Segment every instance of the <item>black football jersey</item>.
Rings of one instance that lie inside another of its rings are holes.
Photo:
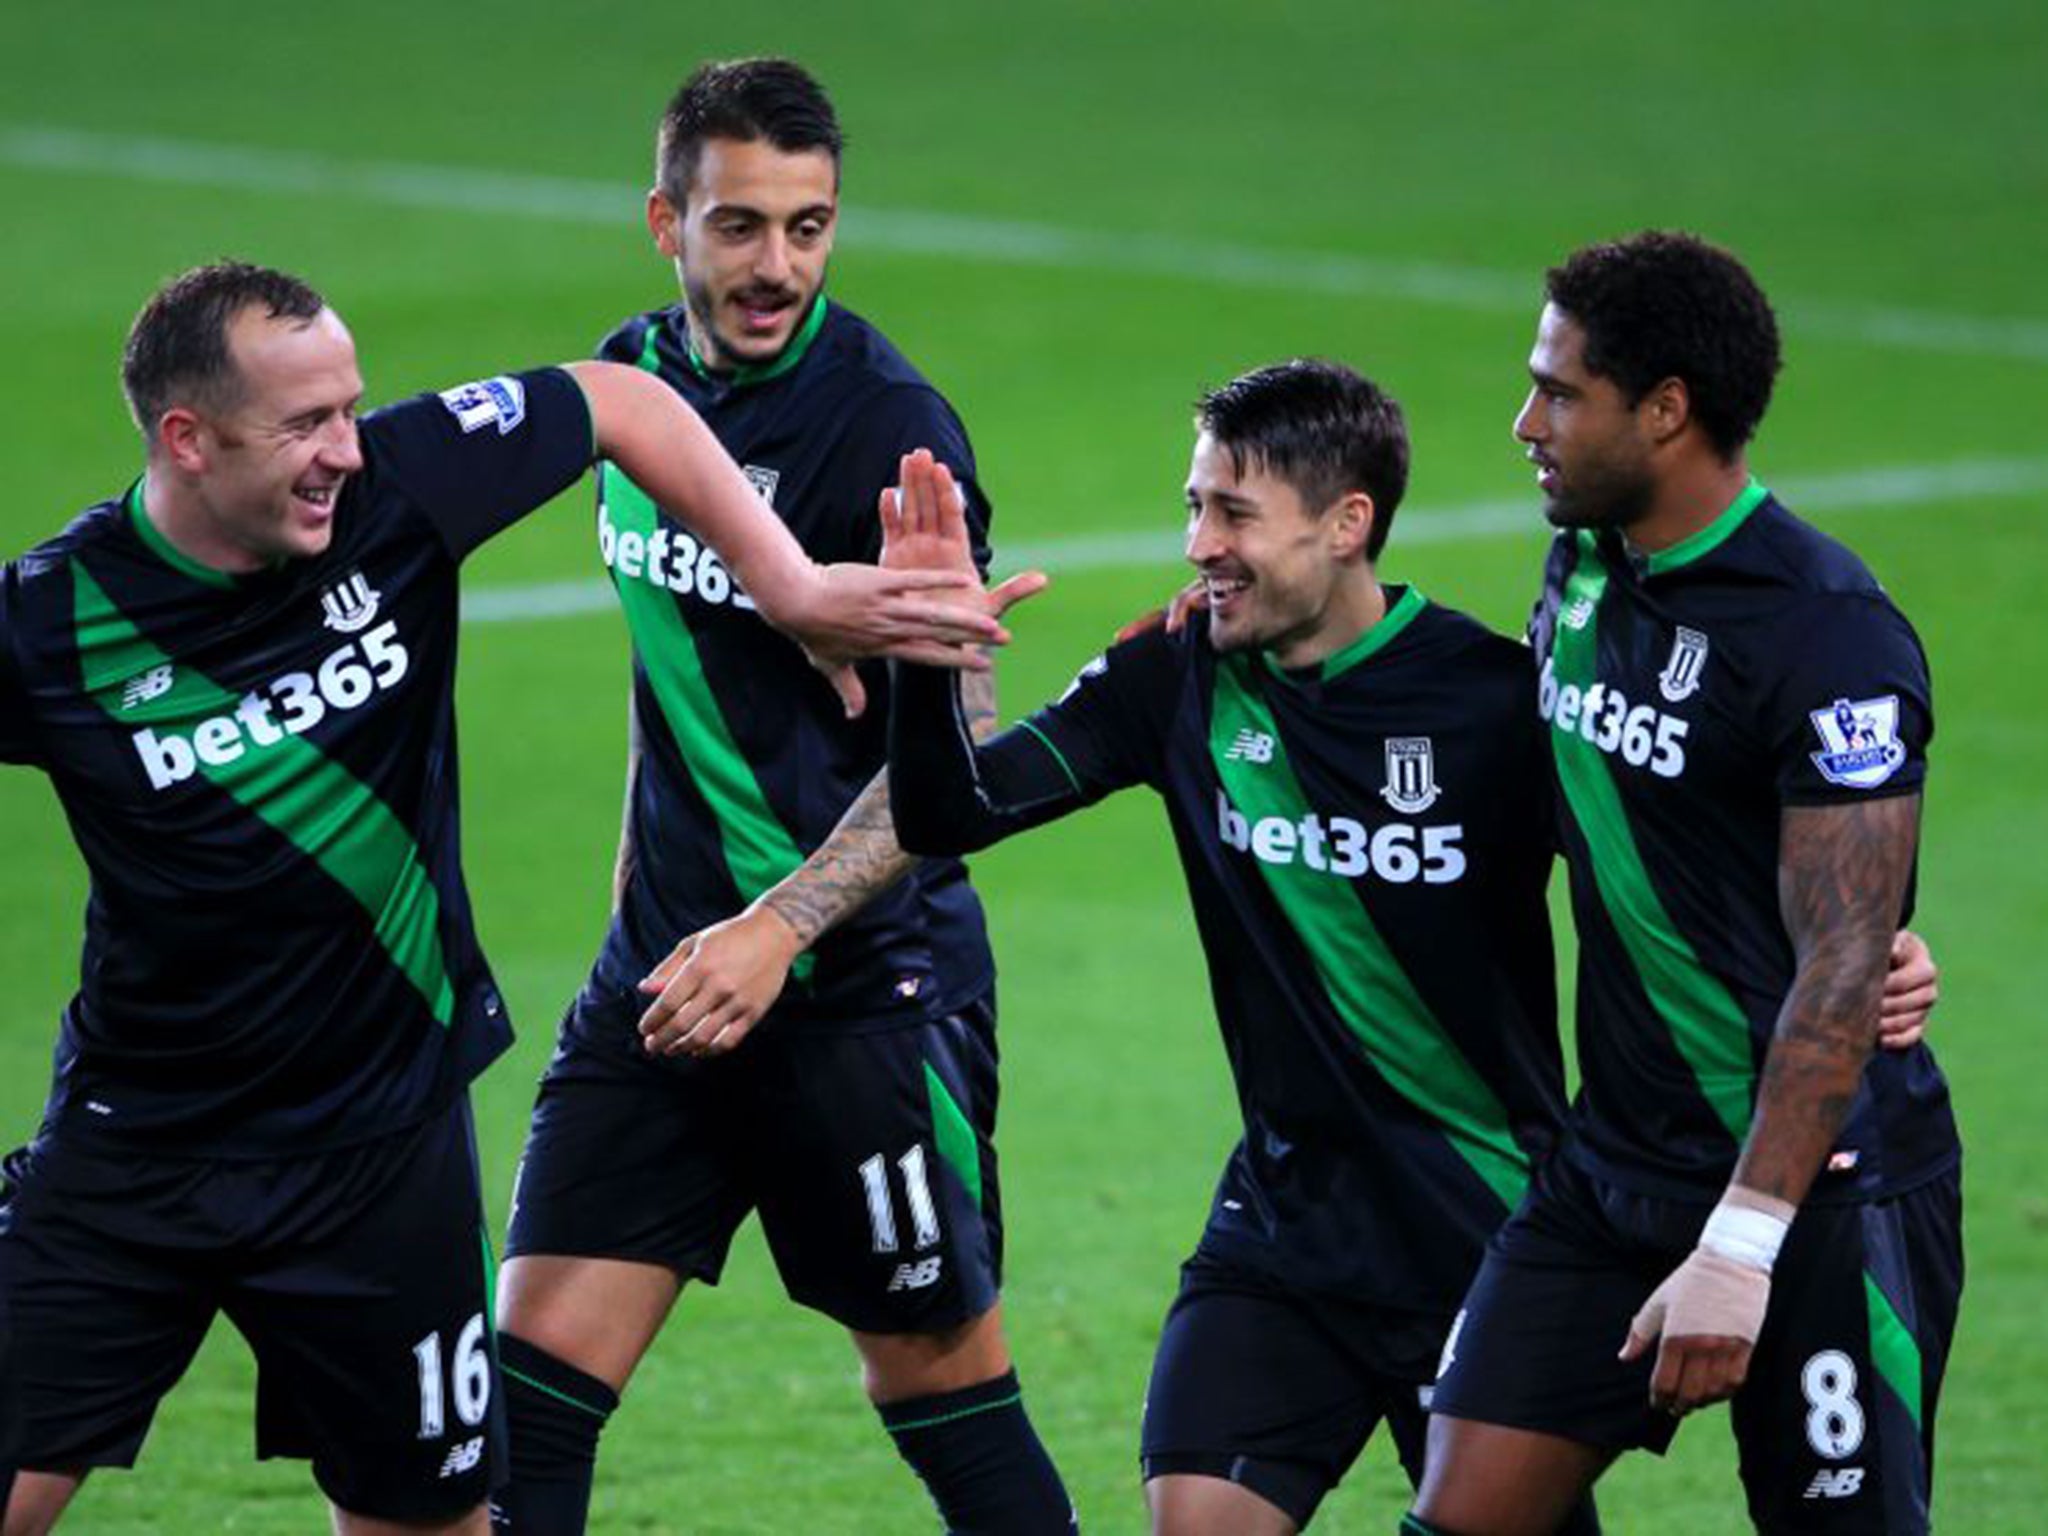
[[[0,571],[0,758],[38,765],[51,776],[91,875],[80,988],[64,1012],[46,1121],[66,1132],[218,1157],[320,1149],[391,1132],[437,1111],[510,1042],[508,1021],[475,937],[459,859],[453,694],[459,561],[484,538],[571,484],[592,461],[592,423],[580,387],[559,369],[493,379],[394,405],[361,421],[362,470],[344,486],[325,553],[241,577],[187,559],[148,520],[139,482]]]
[[[1084,670],[1066,695],[983,748],[987,760],[1033,752],[1053,764],[997,836],[1142,783],[1161,794],[1175,834],[1245,1126],[1221,1181],[1203,1247],[1296,1285],[1396,1306],[1447,1310],[1457,1305],[1490,1233],[1521,1198],[1533,1161],[1548,1149],[1564,1107],[1545,888],[1552,854],[1549,770],[1525,704],[1531,676],[1527,649],[1404,588],[1389,587],[1390,612],[1358,641],[1311,670],[1281,671],[1265,653],[1215,653],[1202,615],[1178,638],[1155,632],[1117,646]],[[959,802],[934,780],[913,795],[927,822]],[[925,755],[907,724],[898,734],[893,782],[908,793],[904,760]],[[935,822],[916,834],[947,837]]]
[[[1796,969],[1777,896],[1781,812],[1920,791],[1933,724],[1926,659],[1914,631],[1855,555],[1794,517],[1755,482],[1717,521],[1675,547],[1642,557],[1614,533],[1566,532],[1555,541],[1531,632],[1540,668],[1539,702],[1560,786],[1560,826],[1580,943],[1577,1038],[1583,1093],[1574,1113],[1574,1154],[1605,1179],[1653,1193],[1709,1196],[1728,1180],[1752,1117],[1759,1072]],[[1925,1046],[1874,1055],[1841,1140],[1810,1199],[1864,1198],[1915,1183],[1954,1164],[1958,1149],[1945,1082]]]
[[[634,870],[589,983],[594,992],[627,993],[686,935],[734,914],[801,864],[885,764],[888,674],[879,664],[863,670],[870,703],[862,719],[846,721],[836,694],[791,641],[768,626],[721,562],[612,465],[602,470],[597,539],[633,636],[633,703],[642,749],[626,812]],[[690,403],[813,559],[872,562],[880,553],[877,495],[897,480],[900,455],[925,446],[951,468],[967,493],[971,532],[984,568],[989,515],[964,427],[943,398],[875,328],[821,296],[788,348],[769,365],[713,375],[692,355],[681,305],[633,318],[604,341],[601,356],[653,371]],[[825,934],[799,962],[770,1019],[783,1028],[867,1027],[939,1015],[985,993],[994,977],[980,906],[958,861],[928,860]]]

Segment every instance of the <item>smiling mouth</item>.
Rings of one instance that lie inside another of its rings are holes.
[[[1203,578],[1204,591],[1212,614],[1227,608],[1250,588],[1250,578],[1238,576],[1226,577],[1217,575],[1205,574]]]
[[[769,296],[740,296],[733,301],[747,330],[752,331],[773,330],[795,307],[795,297],[788,295]]]

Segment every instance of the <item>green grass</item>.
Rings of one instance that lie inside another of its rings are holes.
[[[114,365],[132,311],[166,272],[230,251],[306,271],[351,319],[378,399],[586,350],[618,317],[671,295],[636,221],[654,111],[698,57],[783,49],[811,61],[834,89],[854,139],[845,195],[856,210],[927,210],[1084,233],[1089,255],[1071,264],[903,251],[848,229],[833,291],[882,323],[953,397],[973,430],[1005,538],[1027,541],[1175,523],[1193,393],[1249,365],[1301,350],[1346,358],[1393,386],[1411,412],[1418,470],[1386,571],[1509,628],[1531,596],[1540,535],[1403,546],[1435,507],[1533,496],[1506,429],[1519,398],[1543,265],[1583,239],[1664,221],[1701,229],[1741,249],[1785,310],[1789,363],[1756,463],[1771,481],[1993,457],[2048,461],[2047,145],[2038,104],[2048,20],[2029,4],[1727,4],[1683,16],[1594,5],[1038,4],[1027,11],[895,1],[751,8],[355,5],[345,13],[271,15],[203,0],[177,6],[16,0],[9,8],[0,131],[34,127],[590,181],[617,188],[617,218],[589,223],[465,207],[398,206],[315,180],[277,190],[148,179],[136,154],[58,173],[2,152],[0,554],[20,551],[136,471]],[[1152,1340],[1235,1123],[1172,852],[1153,806],[1137,795],[979,860],[1003,968],[1008,1318],[1034,1412],[1093,1532],[1142,1530],[1133,1447]],[[1938,1509],[1950,1529],[2035,1531],[2047,1495],[2038,1278],[2048,1266],[2027,955],[2048,925],[2048,734],[2041,729],[2043,490],[1821,515],[1861,550],[1923,630],[1941,710],[1921,879],[1921,919],[1946,968],[1939,1038],[1969,1144],[1970,1288],[1944,1410]],[[492,1198],[500,1214],[535,1075],[601,930],[617,811],[624,691],[620,625],[608,616],[468,629],[461,687],[467,851],[480,921],[523,1035],[476,1096]],[[929,1509],[875,1426],[836,1328],[789,1305],[751,1233],[722,1288],[691,1292],[608,1435],[598,1530],[865,1533],[930,1529]],[[136,1475],[96,1478],[70,1526],[83,1531],[304,1531],[321,1519],[303,1467],[250,1461],[251,1369],[238,1341],[217,1335],[162,1414]],[[32,1132],[56,1015],[73,985],[84,881],[54,797],[36,774],[0,774],[0,1135]],[[1066,574],[1020,621],[1003,688],[1014,711],[1055,692],[1121,621],[1177,584],[1165,567]],[[1668,1463],[1630,1462],[1605,1485],[1611,1530],[1743,1530],[1723,1420],[1691,1425]],[[1199,259],[1227,247],[1451,269],[1463,299],[1417,298],[1268,261],[1254,280],[1163,269],[1153,240]],[[580,494],[479,555],[476,587],[594,574]],[[1384,1532],[1404,1500],[1390,1457],[1376,1445],[1317,1529]],[[1874,338],[1872,311],[1946,316],[1930,346]]]

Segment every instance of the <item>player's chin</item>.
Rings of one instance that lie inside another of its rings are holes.
[[[1211,609],[1208,631],[1210,645],[1215,652],[1227,654],[1251,650],[1260,645],[1260,636],[1248,623],[1234,616],[1219,616]]]
[[[288,558],[311,559],[326,553],[333,540],[333,525],[331,518],[312,524],[302,525],[292,530],[287,547],[282,553]]]

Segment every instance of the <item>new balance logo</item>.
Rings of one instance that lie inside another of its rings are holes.
[[[1846,1498],[1859,1493],[1865,1475],[1865,1468],[1847,1468],[1835,1471],[1824,1468],[1818,1472],[1803,1496],[1805,1500]]]
[[[1246,728],[1240,730],[1225,754],[1226,760],[1265,764],[1273,760],[1275,743],[1271,735]]]
[[[926,1288],[936,1283],[940,1277],[943,1259],[939,1256],[933,1256],[916,1262],[898,1265],[886,1289],[892,1293],[902,1291]]]
[[[444,1479],[466,1473],[476,1468],[481,1462],[485,1438],[479,1436],[451,1447],[437,1476]]]
[[[1592,599],[1580,595],[1561,614],[1561,621],[1566,627],[1575,631],[1583,630],[1594,614],[1596,605]]]
[[[153,668],[129,681],[123,690],[121,707],[124,711],[160,697],[169,691],[173,685],[174,673],[172,665],[167,663]]]

